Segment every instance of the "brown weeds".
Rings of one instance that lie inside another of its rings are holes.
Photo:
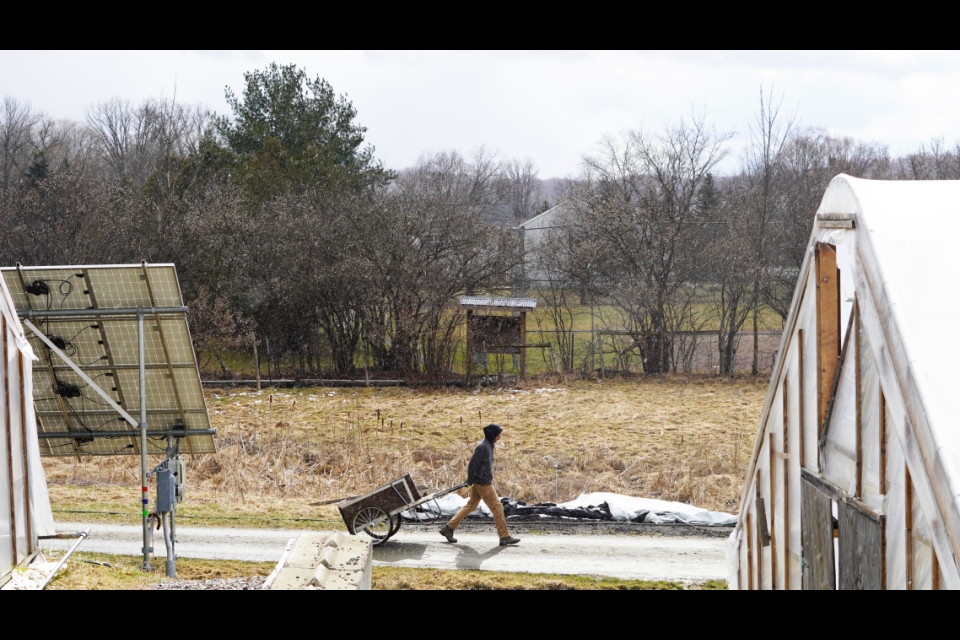
[[[206,398],[218,437],[219,453],[189,460],[187,488],[209,500],[291,502],[301,514],[303,504],[360,494],[410,472],[422,490],[440,489],[465,481],[468,459],[485,423],[498,422],[506,431],[497,451],[496,479],[499,493],[524,501],[568,501],[583,492],[606,491],[686,502],[714,510],[737,511],[742,477],[767,385],[759,381],[706,378],[674,378],[654,381],[610,382],[571,382],[562,387],[490,390],[328,389],[209,391]],[[111,458],[45,458],[48,482],[81,491],[90,484],[124,486],[138,483],[138,460],[128,456]]]

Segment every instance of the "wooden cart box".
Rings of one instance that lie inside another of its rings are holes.
[[[356,533],[352,529],[353,518],[362,508],[369,506],[376,506],[391,514],[405,510],[422,498],[409,474],[402,477],[367,494],[343,502],[338,505],[341,514],[351,533]]]

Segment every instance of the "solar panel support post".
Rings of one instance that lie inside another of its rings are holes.
[[[148,465],[147,452],[148,448],[147,433],[146,402],[145,338],[144,331],[144,313],[142,309],[138,309],[137,313],[138,329],[139,385],[140,418],[139,422],[141,446],[140,450],[141,458],[142,522],[143,544],[143,571],[153,571],[151,561],[152,555],[149,511],[148,476]]]
[[[176,490],[174,489],[169,513],[160,517],[168,519],[164,521],[165,530],[168,526],[167,534],[164,539],[167,547],[167,558],[165,568],[165,575],[169,578],[176,578],[176,557],[175,552],[176,536],[175,521],[176,499]],[[175,438],[172,434],[168,434],[167,439],[166,466],[172,473],[176,473],[177,467],[177,448],[175,445]],[[177,480],[173,483],[176,485],[179,480]]]

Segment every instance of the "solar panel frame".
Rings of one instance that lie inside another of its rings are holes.
[[[54,336],[62,341],[64,353],[133,417],[140,412],[138,319],[136,314],[96,316],[96,311],[124,309],[130,310],[183,307],[182,297],[174,264],[144,264],[140,265],[110,265],[0,268],[18,312],[32,312],[33,322],[47,337]],[[42,454],[47,456],[140,454],[140,430],[125,420],[32,332],[26,334],[40,361],[34,365],[34,399]],[[144,318],[144,344],[148,435],[175,430],[211,430],[210,422],[186,315],[145,313]],[[183,437],[182,452],[196,454],[217,452],[212,434]],[[164,454],[167,446],[165,437],[149,436],[147,453]],[[44,282],[48,293],[36,295],[26,291],[38,281]],[[62,382],[73,386],[67,397],[54,391]],[[81,437],[59,438],[51,437],[65,432]],[[76,317],[60,317],[70,311]]]

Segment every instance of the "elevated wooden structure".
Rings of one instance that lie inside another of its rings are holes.
[[[467,380],[471,379],[475,355],[481,354],[510,354],[519,356],[518,372],[522,378],[525,374],[526,338],[526,314],[536,309],[537,299],[475,296],[464,296],[459,299],[459,306],[466,310],[467,322]]]

